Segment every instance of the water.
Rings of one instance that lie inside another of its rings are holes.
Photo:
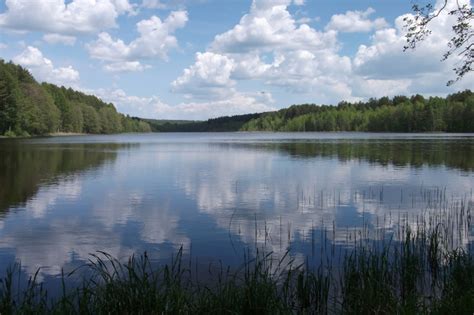
[[[474,234],[467,215],[456,212],[461,206],[472,207],[474,182],[474,135],[416,134],[304,133],[193,133],[189,134],[153,134],[47,138],[16,140],[0,139],[0,274],[15,261],[21,261],[23,273],[32,275],[40,267],[40,279],[55,282],[62,270],[71,270],[87,261],[92,253],[101,250],[123,259],[146,250],[155,262],[168,262],[171,256],[182,246],[186,257],[192,257],[202,265],[219,264],[239,265],[247,249],[263,248],[282,258],[288,250],[295,261],[316,264],[328,245],[338,250],[350,248],[354,238],[363,237],[375,240],[390,237],[397,240],[401,221],[415,228],[423,222],[451,224],[454,233],[453,246],[471,246]]]

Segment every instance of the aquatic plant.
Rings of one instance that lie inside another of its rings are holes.
[[[21,268],[20,264],[13,266],[0,281],[0,313],[5,314],[40,314],[44,313],[73,314],[207,314],[211,313],[252,314],[325,314],[436,313],[443,314],[449,311],[458,314],[471,314],[474,309],[474,259],[470,252],[464,249],[442,250],[446,239],[439,226],[433,230],[419,230],[415,232],[406,228],[404,241],[398,242],[390,240],[380,246],[359,240],[356,246],[342,258],[341,266],[321,266],[295,265],[295,260],[275,259],[272,254],[258,251],[254,258],[247,251],[241,268],[234,270],[220,266],[213,281],[201,281],[194,273],[191,262],[184,263],[181,249],[169,264],[154,267],[147,253],[132,257],[124,263],[104,252],[93,254],[87,264],[62,277],[62,294],[56,298],[49,297],[48,292],[37,280],[37,273],[31,277],[22,289],[15,279]],[[77,287],[66,287],[67,278],[85,270],[87,275]]]

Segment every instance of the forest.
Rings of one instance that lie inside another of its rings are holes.
[[[309,104],[296,105],[273,112],[260,113],[213,118],[206,121],[182,121],[144,120],[150,124],[153,132],[209,132],[232,131],[285,131],[289,132],[322,131],[394,132],[474,132],[474,93],[468,90],[446,96],[445,98],[435,97],[426,98],[420,95],[415,95],[410,97],[402,96],[376,98],[372,98],[365,102],[350,103],[341,101],[337,106]]]
[[[317,131],[356,131],[379,132],[474,132],[474,92],[467,90],[449,95],[445,98],[439,97],[426,98],[420,95],[407,96],[383,97],[378,99],[372,98],[365,102],[340,102],[337,106],[309,104],[296,105],[273,112],[250,114],[215,118],[204,121],[164,121],[126,116],[118,112],[113,104],[105,102],[93,95],[88,95],[70,88],[61,87],[48,83],[38,83],[26,68],[0,59],[0,136],[23,136],[46,135],[60,132],[69,133],[108,134],[126,132],[208,132],[235,131],[285,131],[294,132]]]
[[[118,113],[113,104],[104,102],[95,96],[85,94],[81,92],[47,83],[38,83],[26,68],[0,59],[0,136],[31,136],[52,134],[60,132],[71,133],[104,134],[127,132],[150,132],[151,128],[145,121]]]
[[[205,121],[165,120],[158,120],[146,119],[145,121],[150,124],[153,132],[215,132],[238,131],[250,120],[260,117],[263,113],[257,113],[255,114],[249,114],[230,116],[226,116],[209,119]]]
[[[446,98],[436,97],[425,98],[420,95],[415,95],[409,98],[405,96],[396,96],[392,98],[384,97],[377,99],[372,98],[365,102],[352,103],[342,102],[335,106],[308,104],[292,106],[275,112],[265,113],[259,117],[249,121],[241,127],[241,131],[356,131],[379,132],[474,132],[474,93],[468,90],[446,96]]]

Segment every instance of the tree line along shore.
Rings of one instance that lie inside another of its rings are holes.
[[[113,104],[105,102],[95,96],[89,95],[69,88],[61,87],[48,83],[39,84],[25,68],[0,59],[0,135],[11,137],[16,136],[29,136],[55,134],[106,134],[126,132],[150,132],[151,128],[145,121],[118,113]]]
[[[340,102],[337,106],[310,104],[296,105],[273,112],[222,117],[203,121],[184,122],[145,120],[150,124],[153,131],[160,132],[252,131],[293,132],[336,132],[340,131],[375,132],[402,132],[406,133],[419,132],[440,132],[461,133],[474,132],[474,94],[470,89],[443,97],[434,97],[426,98],[420,95],[408,96],[396,96],[392,98],[384,97],[378,99],[372,98],[365,102]]]
[[[38,83],[26,68],[0,59],[0,136],[21,136],[79,134],[107,134],[129,132],[209,132],[242,131],[304,132],[317,131],[400,132],[450,132],[461,133],[474,132],[474,93],[469,90],[451,94],[446,97],[432,97],[426,98],[420,95],[374,98],[364,102],[340,102],[337,106],[310,104],[295,105],[273,112],[228,116],[199,121],[142,119],[118,113],[113,104],[104,102],[96,96],[48,83]]]

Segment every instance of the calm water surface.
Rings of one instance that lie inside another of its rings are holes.
[[[185,255],[193,257],[205,264],[221,261],[225,264],[240,264],[244,251],[262,247],[282,257],[288,250],[296,261],[318,261],[322,246],[327,242],[339,248],[350,248],[353,237],[364,235],[376,239],[388,236],[396,239],[400,221],[414,227],[435,217],[449,219],[449,211],[461,205],[472,208],[474,180],[474,135],[318,133],[293,134],[279,133],[193,133],[189,134],[156,134],[42,138],[22,140],[0,140],[0,274],[15,261],[21,261],[24,274],[32,274],[41,266],[40,278],[53,281],[63,269],[71,270],[87,261],[89,254],[101,250],[123,259],[133,254],[147,251],[155,262],[166,261],[182,246]],[[467,222],[451,222],[458,236],[453,246],[469,246],[473,239],[474,231]]]

